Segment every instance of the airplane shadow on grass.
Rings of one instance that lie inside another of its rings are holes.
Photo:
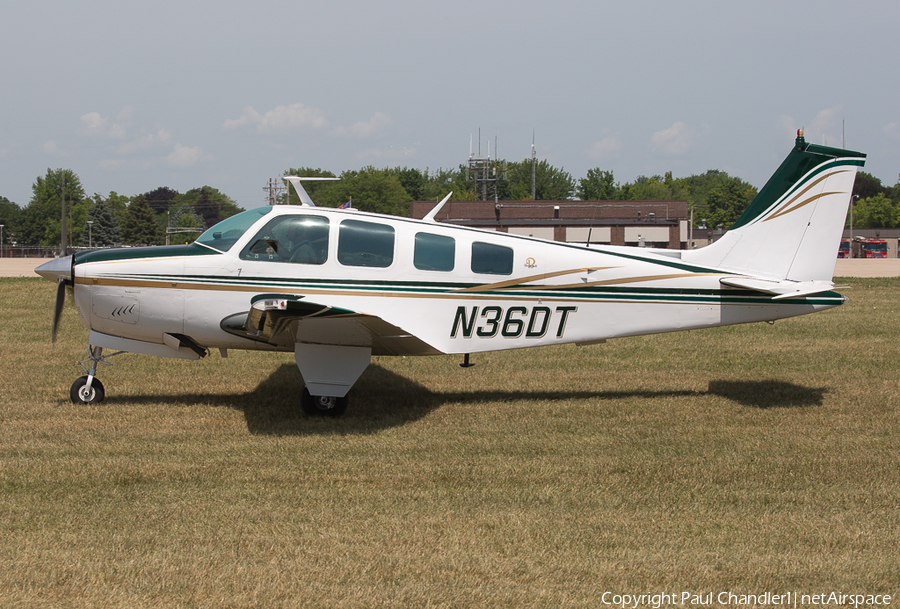
[[[204,404],[233,408],[243,412],[250,432],[259,435],[293,435],[370,434],[418,420],[447,403],[475,404],[524,400],[557,401],[584,399],[616,400],[634,398],[655,399],[669,397],[700,397],[713,395],[725,398],[746,407],[758,409],[820,406],[827,389],[811,388],[776,380],[753,381],[711,380],[708,391],[681,390],[561,391],[468,391],[436,392],[375,364],[370,366],[356,384],[350,394],[350,406],[345,416],[335,419],[306,417],[299,406],[303,383],[297,367],[285,363],[251,391],[239,394],[177,394],[134,397],[130,396],[110,396],[106,404],[133,403],[181,405]]]

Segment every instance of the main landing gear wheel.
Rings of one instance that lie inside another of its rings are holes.
[[[87,386],[88,376],[82,376],[73,383],[70,390],[70,397],[72,402],[78,404],[96,404],[102,402],[105,396],[105,391],[103,385],[97,378],[93,378],[90,387]]]
[[[304,413],[310,416],[323,417],[340,417],[346,411],[348,404],[348,397],[343,397],[315,396],[311,395],[308,389],[304,387],[301,400],[301,407]]]

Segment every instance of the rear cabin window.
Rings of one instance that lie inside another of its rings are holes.
[[[417,233],[415,237],[414,258],[414,265],[417,269],[433,271],[453,271],[455,264],[455,240],[449,237],[427,233]]]
[[[345,220],[341,223],[338,244],[338,260],[341,264],[349,266],[376,267],[384,268],[389,266],[393,263],[395,234],[391,226],[378,223],[354,220]]]
[[[246,260],[259,260],[305,264],[322,264],[327,260],[329,232],[329,220],[325,217],[314,215],[299,215],[297,216],[279,216],[273,219],[262,228],[241,253],[240,258]]]
[[[485,274],[508,275],[512,274],[513,264],[513,250],[508,247],[480,242],[473,242],[472,247],[472,255],[471,268],[473,272],[478,273]]]

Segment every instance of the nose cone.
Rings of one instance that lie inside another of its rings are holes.
[[[35,272],[46,279],[57,282],[61,279],[72,281],[72,275],[73,255],[56,258],[35,268]]]

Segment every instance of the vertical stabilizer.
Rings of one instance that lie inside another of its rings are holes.
[[[720,240],[704,248],[684,253],[683,259],[702,265],[779,281],[831,281],[857,169],[864,165],[866,154],[807,143],[800,129],[793,150],[733,226]]]

